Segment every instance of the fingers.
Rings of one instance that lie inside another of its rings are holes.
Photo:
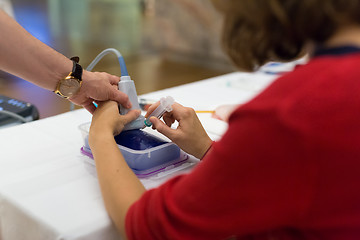
[[[132,105],[127,95],[124,93],[114,88],[111,88],[110,90],[109,99],[117,102],[126,108],[131,108],[132,106]]]
[[[160,101],[157,102],[151,105],[148,109],[147,114],[146,112],[145,118],[146,118],[160,105]],[[174,113],[180,111],[184,108],[181,104],[175,102],[172,106],[172,110],[173,109],[171,113]]]
[[[122,120],[125,126],[128,122],[129,123],[133,121],[138,118],[141,112],[140,110],[132,110],[127,113],[128,114],[122,115]]]
[[[157,131],[161,133],[170,139],[173,140],[176,134],[176,130],[172,129],[168,126],[162,122],[162,121],[155,117],[151,117],[150,120],[153,125]]]
[[[110,84],[115,85],[117,86],[120,80],[120,79],[119,77],[114,75],[108,74],[108,76]]]
[[[175,103],[172,105],[172,109],[174,109],[170,112],[165,112],[164,116],[163,114],[163,119],[166,125],[169,127],[176,121],[174,120],[180,120],[180,119],[187,108],[183,107],[181,104]],[[145,116],[146,119],[160,104],[160,102],[158,101],[150,106]]]
[[[176,120],[178,120],[182,118],[187,111],[187,108],[178,103],[174,103],[172,106],[172,113],[174,116]]]
[[[96,75],[98,78],[104,80],[102,81],[107,81],[112,85],[118,85],[119,81],[120,81],[120,77],[110,74],[106,72],[89,72],[92,74]]]
[[[145,116],[146,119],[160,104],[159,100],[158,102],[157,102],[153,104],[149,107]]]
[[[131,108],[131,102],[126,94],[118,90],[118,83],[121,79],[118,77],[107,73],[101,72],[89,72],[84,69],[83,76],[83,83],[80,91],[70,98],[70,100],[77,104],[81,105],[85,108],[91,113],[96,109],[87,102],[90,100],[95,100],[102,101],[111,100],[115,101],[120,104],[126,108]]]
[[[167,126],[171,127],[171,125],[175,122],[175,118],[173,117],[171,113],[166,113],[163,115],[163,119]]]

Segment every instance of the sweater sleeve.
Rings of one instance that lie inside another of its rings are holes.
[[[299,224],[301,217],[305,213],[311,197],[312,191],[311,186],[313,182],[316,169],[312,162],[307,162],[301,139],[297,131],[288,127],[283,123],[288,121],[285,116],[280,117],[277,110],[259,111],[243,107],[236,110],[230,119],[229,129],[220,141],[214,143],[211,150],[191,173],[173,178],[157,188],[148,191],[129,209],[126,219],[126,229],[128,239],[225,239],[231,236],[248,236],[258,233],[280,228],[286,226]]]

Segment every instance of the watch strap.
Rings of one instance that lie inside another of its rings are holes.
[[[79,57],[78,56],[72,57],[69,59],[73,61],[73,66],[72,73],[70,75],[80,80],[80,81],[82,80],[82,76],[83,70],[80,64],[78,64],[79,60]]]

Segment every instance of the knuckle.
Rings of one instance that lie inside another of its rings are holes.
[[[110,88],[110,92],[109,90],[108,95],[109,99],[113,100],[116,96],[116,92],[111,90]]]
[[[122,97],[123,102],[125,102],[125,103],[129,101],[129,97],[125,94],[123,94]]]
[[[163,134],[165,134],[164,129],[164,127],[156,123],[155,122],[152,126],[159,132]]]
[[[159,124],[157,123],[154,125],[158,131],[164,134],[167,134],[167,127],[166,129],[167,126],[163,124]]]
[[[195,114],[195,110],[193,108],[187,107],[185,108],[184,109],[184,116],[187,117],[193,116]]]
[[[123,99],[127,101],[129,100],[129,99],[128,95],[124,94],[123,95]]]

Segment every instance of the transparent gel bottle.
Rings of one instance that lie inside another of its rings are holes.
[[[152,124],[150,121],[150,117],[154,116],[160,119],[162,117],[165,112],[169,112],[172,111],[172,106],[174,103],[174,99],[170,96],[165,97],[167,98],[161,98],[160,100],[160,104],[147,118],[144,122],[145,126],[149,127],[153,125]]]

